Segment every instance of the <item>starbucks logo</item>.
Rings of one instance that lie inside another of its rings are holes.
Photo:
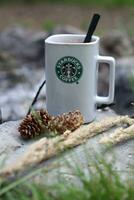
[[[66,57],[64,57],[59,60],[58,61],[56,64],[56,69],[55,67],[57,77],[62,81],[66,83],[72,83],[76,82],[78,84],[79,82],[78,81],[82,75],[83,69],[82,65],[79,60],[74,57],[68,56]]]

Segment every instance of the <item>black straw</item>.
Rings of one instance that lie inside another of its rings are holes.
[[[96,28],[100,18],[100,15],[98,14],[94,14],[92,18],[91,22],[89,26],[87,34],[85,38],[84,43],[88,43],[91,42],[91,39],[94,32]]]

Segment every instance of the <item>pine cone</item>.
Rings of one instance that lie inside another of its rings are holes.
[[[43,132],[43,130],[48,128],[47,125],[48,125],[48,121],[52,119],[51,118],[50,116],[46,111],[40,110],[41,111],[34,112],[31,114],[30,114],[24,118],[24,119],[21,123],[18,129],[18,130],[20,133],[22,137],[22,138],[27,139],[33,138],[39,135]]]
[[[40,111],[35,112],[35,118],[36,116],[37,120],[40,120],[40,123],[47,128],[48,128],[48,123],[52,118],[48,113],[46,110],[41,109]]]
[[[33,138],[41,134],[46,131],[46,130],[50,132],[51,131],[56,133],[57,134],[61,134],[65,132],[67,130],[73,131],[83,124],[84,121],[83,118],[82,114],[78,111],[68,112],[70,113],[64,113],[63,115],[55,116],[57,117],[51,116],[49,115],[47,111],[41,110],[39,111],[33,112],[33,113],[25,117],[18,129],[22,137],[22,138],[27,139]]]
[[[51,132],[52,131],[59,133],[57,134],[62,134],[67,130],[73,131],[77,129],[79,127],[84,123],[84,120],[82,114],[81,115],[80,111],[76,110],[77,111],[68,112],[70,113],[65,113],[61,115],[55,116],[57,117],[51,117],[53,118],[49,121],[48,128]]]

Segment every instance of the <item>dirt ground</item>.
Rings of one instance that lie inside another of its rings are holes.
[[[127,30],[129,34],[134,35],[134,7],[125,8],[113,8],[113,9],[98,7],[100,8],[74,6],[57,4],[59,5],[44,3],[46,4],[30,5],[1,5],[0,8],[0,31],[4,28],[12,25],[17,24],[38,29],[43,29],[47,26],[49,27],[54,26],[58,24],[64,25],[67,24],[75,26],[84,30],[86,30],[88,26],[89,21],[91,17],[94,12],[97,12],[101,14],[101,20],[97,30],[98,34],[102,34],[110,29],[110,30],[114,29],[121,30]]]

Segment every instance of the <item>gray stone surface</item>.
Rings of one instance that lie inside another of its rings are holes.
[[[115,90],[115,101],[117,105],[115,108],[114,108],[117,113],[122,114],[126,114],[133,115],[134,113],[134,107],[132,104],[134,101],[134,58],[132,57],[124,57],[126,58],[118,59],[116,62],[116,73]]]
[[[22,140],[17,129],[18,129],[19,123],[22,121],[9,121],[11,122],[6,122],[0,125],[0,134],[0,160],[6,160],[6,163],[10,164],[11,162],[12,164],[12,160],[14,160],[18,157],[16,156],[20,157],[23,152],[25,152],[25,149],[34,141],[30,141],[26,142]]]
[[[127,56],[133,55],[134,49],[130,38],[128,34],[124,31],[111,30],[111,31],[105,34],[101,39],[101,53],[105,54],[103,55],[108,55],[112,56],[116,58]]]
[[[116,106],[112,107],[116,112],[118,114],[124,114],[133,115],[134,113],[134,106],[130,103],[133,103],[134,101],[134,58],[132,57],[123,57],[125,58],[116,59],[115,78],[115,105]],[[99,81],[98,79],[99,85],[99,95],[107,95],[109,82],[109,75],[108,77],[109,72],[108,67],[104,65],[102,65],[100,66],[99,77]]]
[[[15,151],[16,150],[21,147],[21,142],[18,140],[17,135],[15,129],[16,131],[17,127],[18,124],[14,122],[9,122],[7,123],[3,123],[0,127],[0,134],[1,132],[0,137],[0,155],[4,153],[5,154],[11,153]]]
[[[4,51],[10,53],[10,55],[15,56],[15,58],[20,59],[26,60],[34,62],[39,62],[44,56],[44,40],[48,35],[48,33],[41,31],[29,30],[22,27],[16,26],[12,26],[14,27],[9,27],[0,33],[0,51]]]
[[[33,99],[39,86],[45,78],[44,73],[45,73],[44,69],[44,39],[50,34],[45,32],[40,31],[30,30],[23,27],[17,26],[11,26],[0,32],[0,98],[0,108],[2,111],[2,117],[3,121],[13,120],[17,120],[23,118],[26,114]],[[44,89],[37,104],[37,108],[41,108],[44,104],[45,94],[45,89]]]
[[[134,142],[133,140],[126,142],[123,144],[117,145],[113,147],[104,153],[104,145],[98,144],[99,139],[103,136],[102,135],[110,134],[111,131],[109,131],[94,137],[90,139],[84,144],[74,148],[71,150],[67,151],[63,154],[60,156],[47,160],[49,161],[45,161],[40,165],[46,165],[46,169],[56,165],[53,170],[52,169],[50,173],[48,173],[47,179],[48,177],[48,182],[50,181],[51,183],[51,177],[57,174],[57,172],[64,172],[69,173],[68,168],[65,161],[67,161],[74,165],[76,163],[86,171],[87,165],[87,153],[90,153],[92,157],[94,151],[101,154],[105,159],[112,162],[114,156],[116,157],[116,161],[114,164],[115,169],[121,172],[123,176],[129,171],[129,167],[131,163],[132,165],[134,161]],[[21,121],[14,121],[16,122],[11,122],[3,123],[0,127],[0,160],[6,159],[4,163],[4,165],[9,165],[16,162],[27,150],[28,148],[35,140],[25,141],[21,139],[17,130],[18,125]],[[109,116],[116,116],[115,113],[110,110],[106,110],[108,111],[98,111],[97,114],[97,119],[95,120],[99,121]],[[56,167],[59,166],[61,167]]]

